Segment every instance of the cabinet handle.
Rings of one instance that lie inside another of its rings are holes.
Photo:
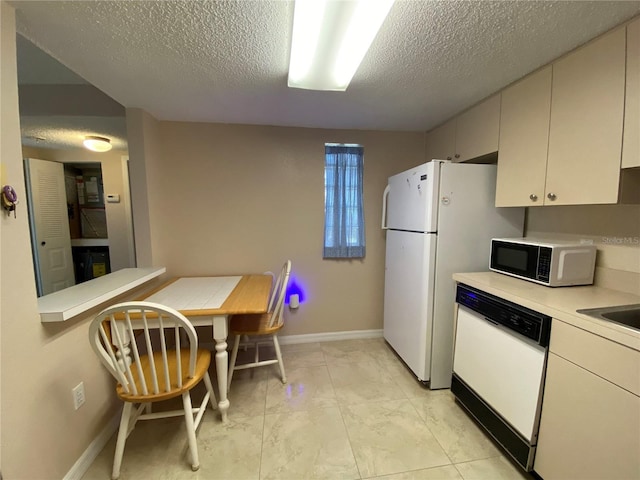
[[[536,194],[531,194],[529,197],[531,201],[536,202],[538,198]]]
[[[446,159],[448,160],[452,160],[452,157],[451,156],[447,156]]]
[[[549,193],[547,196],[549,200],[554,201],[555,201],[557,197],[556,196],[554,193]]]
[[[455,154],[455,156],[454,154],[455,158],[460,158],[460,154]]]

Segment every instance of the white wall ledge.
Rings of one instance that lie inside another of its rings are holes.
[[[105,302],[160,276],[167,271],[165,267],[157,268],[127,268],[82,283],[38,298],[38,309],[43,323],[54,322],[63,322],[75,316],[83,313]]]

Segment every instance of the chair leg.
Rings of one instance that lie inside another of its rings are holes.
[[[209,374],[207,371],[204,376],[204,381],[207,389],[210,395],[210,403],[213,409],[213,410],[217,410],[217,402]]]
[[[132,410],[133,404],[129,402],[124,402],[117,439],[114,457],[112,475],[112,479],[116,480],[119,478],[124,449],[129,430],[129,423]]]
[[[183,403],[188,440],[191,459],[192,470],[196,471],[200,468],[196,437],[194,418],[193,413],[191,399],[188,391],[182,394]]]
[[[273,337],[274,348],[275,348],[277,359],[281,374],[282,382],[284,385],[286,382],[286,377],[285,372],[284,365],[280,348],[279,343],[277,338],[277,334],[274,334]]]
[[[229,364],[228,380],[227,383],[228,383],[227,387],[229,390],[237,358],[238,351],[241,337],[240,335],[236,335],[234,341],[234,345],[233,345],[231,358]]]

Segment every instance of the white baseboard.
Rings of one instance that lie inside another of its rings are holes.
[[[310,343],[358,339],[383,338],[383,329],[377,329],[375,330],[362,330],[352,331],[332,332],[312,334],[291,335],[279,336],[278,335],[279,343],[283,345],[292,344]]]
[[[383,338],[383,329],[377,329],[375,330],[361,330],[353,331],[331,332],[311,334],[289,335],[278,335],[280,345],[285,345],[309,343],[360,339]],[[199,344],[201,348],[208,349],[215,353],[215,342],[203,342]],[[229,348],[231,348],[233,336],[231,335],[228,341]]]
[[[113,417],[98,435],[91,443],[67,473],[62,480],[80,480],[87,471],[95,459],[105,446],[118,428],[121,415],[121,409],[119,409],[117,414]]]

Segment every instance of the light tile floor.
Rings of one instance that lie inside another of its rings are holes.
[[[231,405],[228,424],[222,424],[217,413],[211,410],[206,413],[198,433],[198,442],[201,467],[196,473],[190,470],[183,419],[177,418],[139,423],[127,441],[120,479],[250,480],[365,479],[376,478],[389,480],[482,479],[492,480],[533,478],[518,469],[484,433],[454,400],[449,390],[431,391],[421,386],[382,339],[369,339],[282,346],[288,382],[282,385],[276,365],[236,372],[229,394]],[[109,480],[115,444],[115,435],[84,475],[83,480]]]

